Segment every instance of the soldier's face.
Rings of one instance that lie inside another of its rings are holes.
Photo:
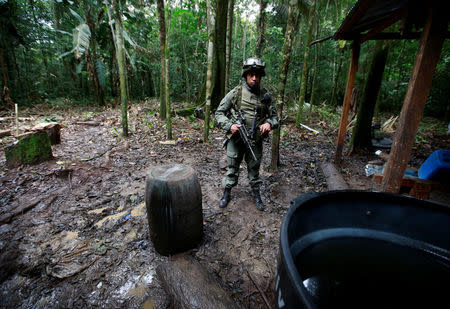
[[[253,87],[254,86],[258,86],[260,84],[261,76],[261,75],[254,72],[251,72],[246,75],[246,81],[248,85]]]

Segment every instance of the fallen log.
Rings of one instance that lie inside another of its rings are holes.
[[[326,178],[327,184],[329,190],[345,190],[350,188],[336,167],[333,163],[325,162],[320,164],[323,173]]]
[[[221,309],[238,308],[232,299],[219,284],[219,283],[200,263],[190,256],[185,255],[161,264],[156,269],[157,275],[167,293],[172,296],[175,303],[175,308],[196,309],[211,309],[209,308]]]
[[[0,122],[2,122],[6,120],[13,120],[17,117],[13,116],[8,116],[4,117],[0,117]],[[31,121],[35,119],[32,117],[18,117],[17,119],[20,121]]]
[[[101,124],[100,122],[88,121],[76,121],[78,122],[74,122],[74,124],[80,125],[95,126],[100,126]]]
[[[3,137],[12,135],[11,132],[11,130],[1,130],[0,133],[0,138]]]

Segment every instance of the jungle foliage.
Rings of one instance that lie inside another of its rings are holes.
[[[112,10],[111,0],[0,0],[0,56],[3,66],[0,82],[2,91],[0,109],[11,109],[14,102],[20,106],[77,104],[96,105],[110,104],[118,105],[120,96],[118,66],[115,56],[114,40],[108,10]],[[334,34],[356,0],[325,0],[309,1],[299,1],[299,17],[285,91],[285,108],[288,116],[297,115],[296,109],[302,83],[304,87],[304,102],[310,102],[314,90],[314,105],[326,105],[334,108],[342,103],[349,64],[350,48],[348,42],[328,40],[310,47],[308,72],[301,81],[307,33],[312,30],[312,41]],[[170,95],[175,108],[204,103],[207,62],[208,34],[206,15],[206,1],[196,0],[177,1],[169,0],[164,3],[171,22],[167,34],[170,45],[169,61]],[[264,44],[257,47],[259,1],[249,0],[235,0],[234,7],[230,72],[228,86],[230,90],[239,82],[242,60],[257,53],[256,48],[262,48],[261,54],[267,65],[267,74],[263,84],[276,97],[288,11],[288,1],[266,1]],[[156,0],[121,0],[129,99],[136,100],[159,96],[161,71],[158,19]],[[393,41],[390,46],[376,109],[382,111],[399,112],[403,102],[418,46],[418,40]],[[450,44],[447,39],[444,45],[425,110],[426,115],[448,119],[450,115]],[[367,77],[375,42],[368,42],[361,47],[360,68],[357,75],[356,86],[361,94]],[[308,19],[308,7],[316,2],[313,30]],[[216,11],[226,9],[223,1],[211,1]]]

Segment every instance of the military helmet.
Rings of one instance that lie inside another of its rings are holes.
[[[265,76],[265,62],[258,58],[255,58],[251,57],[253,58],[249,58],[243,63],[242,72],[242,77],[246,77],[247,73],[254,72],[260,74],[261,76]]]

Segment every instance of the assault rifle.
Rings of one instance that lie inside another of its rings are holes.
[[[249,139],[250,136],[248,131],[245,125],[245,118],[240,109],[239,111],[236,111],[236,119],[235,123],[239,125],[240,125],[239,133],[241,139],[249,150],[254,160],[257,161],[256,155],[255,154],[250,140]],[[229,140],[230,139],[226,138],[223,144],[223,148],[226,148],[226,146]]]

